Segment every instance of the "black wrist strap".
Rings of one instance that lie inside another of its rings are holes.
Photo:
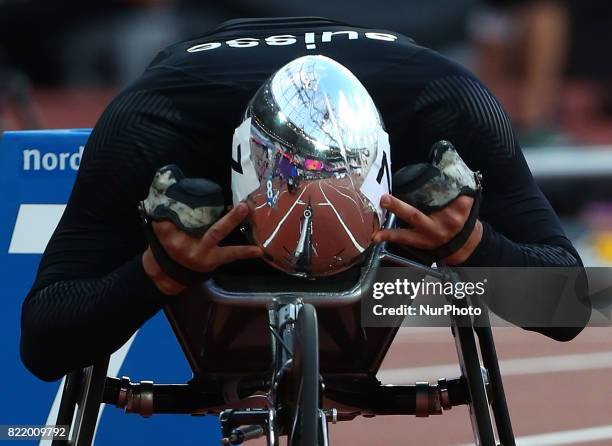
[[[162,245],[155,233],[152,226],[152,222],[148,217],[141,204],[139,208],[142,225],[148,242],[155,259],[164,273],[171,278],[182,285],[189,286],[200,284],[210,278],[211,274],[209,273],[195,271],[185,267],[171,258]]]
[[[443,245],[429,252],[434,255],[436,260],[447,257],[459,250],[467,241],[471,235],[478,219],[480,208],[482,191],[479,189],[474,197],[474,201],[469,215],[464,226],[459,233],[454,236],[453,238]]]
[[[482,197],[482,189],[479,184],[475,194],[465,194],[473,197],[474,201],[469,215],[464,226],[459,233],[446,243],[435,249],[429,250],[425,250],[409,247],[401,247],[400,250],[410,257],[423,263],[430,264],[451,255],[460,249],[467,241],[471,235],[478,219]]]

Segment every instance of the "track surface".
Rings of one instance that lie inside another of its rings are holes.
[[[253,195],[254,203],[255,239],[264,246],[267,254],[273,257],[287,270],[293,270],[293,257],[302,229],[305,213],[309,213],[312,224],[312,245],[314,249],[312,261],[310,267],[315,274],[332,270],[343,270],[368,247],[377,222],[374,211],[365,215],[361,210],[366,205],[349,178],[327,179],[304,181],[293,194],[288,192],[286,186],[282,186],[275,206],[271,207],[266,204],[266,198],[262,192]]]
[[[525,446],[583,445],[595,446],[612,445],[612,339],[609,328],[588,328],[570,343],[557,343],[538,334],[514,328],[495,328],[494,334],[515,434],[519,440],[517,444]],[[360,417],[353,421],[330,426],[330,443],[334,446],[410,445],[455,446],[473,444],[471,428],[466,407],[457,407],[441,415],[424,418],[404,416],[366,418]],[[448,328],[407,328],[400,331],[385,360],[378,376],[384,383],[405,384],[418,380],[434,382],[440,377],[435,372],[447,372],[447,378],[459,376],[455,348]],[[546,437],[539,434],[555,433]]]

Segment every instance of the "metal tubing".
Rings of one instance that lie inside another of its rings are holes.
[[[441,409],[448,410],[452,407],[469,403],[469,396],[464,378],[441,380],[436,384],[420,383],[413,385],[384,385],[358,386],[342,389],[334,388],[333,385],[326,388],[326,393],[332,400],[342,404],[348,404],[372,415],[414,415],[418,413],[424,416],[442,413]],[[128,398],[139,400],[138,393],[143,389],[151,392],[153,405],[153,413],[160,414],[166,413],[187,414],[204,411],[208,408],[216,408],[225,404],[221,394],[204,393],[189,384],[179,385],[155,384],[142,387],[141,383],[131,383],[119,392],[118,386],[120,381],[116,378],[107,378],[107,387],[114,388],[104,397],[104,402],[121,408],[128,406]],[[119,403],[117,397],[121,394],[126,394],[126,398]],[[232,416],[243,416],[240,411],[234,410]],[[416,404],[418,400],[422,401],[420,405]],[[247,412],[253,416],[254,411]],[[131,413],[141,413],[135,410]],[[417,406],[422,407],[419,412]]]
[[[490,384],[491,398],[491,404],[500,441],[503,446],[515,446],[515,439],[506,399],[501,375],[491,328],[488,325],[475,328],[478,336],[483,363],[488,372]]]
[[[57,418],[55,424],[70,426],[73,420],[77,402],[81,388],[83,376],[83,371],[79,369],[67,375],[65,380]],[[65,440],[56,439],[51,442],[52,446],[62,446],[66,444]]]
[[[473,328],[469,326],[462,326],[454,325],[453,328],[456,341],[459,359],[462,373],[466,379],[469,391],[471,401],[470,414],[472,421],[475,440],[478,446],[496,446],[496,444],[492,422],[490,415],[486,389],[480,365]]]
[[[71,443],[75,446],[90,446],[93,442],[98,415],[102,401],[105,383],[106,374],[108,369],[109,357],[108,357],[96,364],[85,369],[83,373],[84,377],[81,396],[78,410],[75,419]]]

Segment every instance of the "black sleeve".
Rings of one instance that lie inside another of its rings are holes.
[[[146,247],[137,212],[137,202],[145,197],[156,168],[172,162],[180,163],[184,153],[175,149],[187,144],[174,124],[179,116],[169,100],[154,93],[139,91],[125,92],[111,103],[98,122],[86,146],[75,185],[63,216],[43,255],[35,282],[22,307],[20,352],[22,360],[28,369],[39,378],[49,381],[57,379],[72,370],[93,364],[96,360],[110,354],[126,342],[137,329],[160,309],[167,298],[153,284],[143,270],[141,256]]]
[[[463,266],[537,267],[583,267],[580,257],[562,230],[559,219],[533,179],[511,124],[501,105],[480,81],[466,70],[429,50],[424,50],[419,55],[423,64],[427,64],[430,76],[416,98],[413,111],[414,120],[412,124],[419,143],[428,147],[442,138],[453,142],[468,165],[474,170],[479,170],[483,176],[483,198],[480,215],[484,228],[483,240]],[[553,330],[537,329],[552,337],[562,340],[572,339],[582,329]],[[584,305],[582,319],[586,323],[590,315],[590,305]]]

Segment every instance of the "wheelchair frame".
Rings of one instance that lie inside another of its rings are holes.
[[[205,286],[212,300],[240,306],[267,306],[272,336],[273,367],[269,377],[254,377],[244,380],[234,380],[231,388],[212,382],[193,381],[185,384],[155,384],[149,380],[131,384],[129,378],[106,377],[109,357],[92,366],[69,373],[65,382],[56,424],[71,426],[70,440],[53,440],[53,446],[66,444],[83,446],[92,444],[101,403],[110,404],[147,417],[157,413],[219,414],[222,431],[222,445],[237,444],[267,434],[269,446],[278,446],[279,429],[277,411],[282,408],[273,391],[280,385],[285,370],[291,365],[291,353],[294,349],[294,325],[301,306],[306,302],[319,307],[359,301],[361,288],[373,280],[376,270],[382,263],[419,269],[428,275],[444,281],[459,281],[458,274],[448,267],[431,268],[387,251],[385,243],[375,246],[356,286],[343,293],[327,295],[303,293],[252,293],[248,295],[226,292],[210,281]],[[382,385],[373,377],[343,382],[331,378],[322,380],[321,388],[323,396],[319,411],[320,429],[319,446],[327,446],[327,423],[352,420],[357,416],[396,415],[414,415],[421,417],[440,414],[458,405],[468,405],[476,446],[516,446],[494,343],[487,312],[483,311],[477,326],[469,316],[452,315],[451,328],[462,376],[452,379],[440,378],[437,383],[418,382],[413,385]],[[243,409],[245,397],[258,403],[258,407]],[[396,217],[389,215],[385,227],[394,227]],[[454,300],[455,304],[468,304],[463,300]]]

